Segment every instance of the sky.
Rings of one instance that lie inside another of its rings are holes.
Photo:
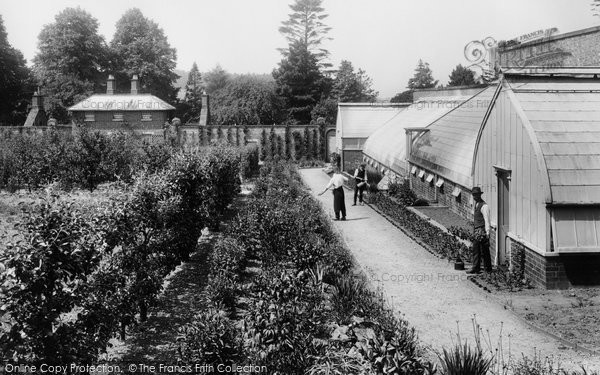
[[[349,60],[356,69],[361,68],[371,77],[374,89],[378,91],[380,98],[388,98],[404,90],[420,58],[429,63],[435,78],[445,85],[453,68],[458,64],[469,65],[463,53],[465,45],[471,41],[492,37],[497,40],[508,40],[537,30],[555,27],[562,33],[600,25],[600,17],[594,16],[590,6],[590,0],[324,0],[322,5],[329,16],[325,21],[332,29],[329,34],[332,39],[323,45],[331,54],[330,62],[336,67],[344,60]],[[287,19],[293,0],[104,0],[100,1],[68,0],[0,0],[0,11],[12,46],[20,50],[30,64],[37,51],[38,36],[43,26],[53,22],[56,15],[65,8],[81,6],[99,21],[99,31],[109,43],[115,31],[115,24],[127,9],[137,7],[163,29],[170,43],[177,51],[177,68],[188,71],[195,61],[201,72],[210,70],[219,64],[230,73],[271,73],[282,59],[278,48],[286,47],[286,41],[278,31],[281,22]]]

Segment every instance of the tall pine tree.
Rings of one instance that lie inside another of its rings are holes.
[[[290,47],[298,42],[306,46],[307,50],[311,52],[317,59],[320,66],[326,68],[332,65],[325,62],[330,52],[322,47],[323,42],[331,39],[327,34],[332,29],[323,22],[328,16],[322,6],[322,0],[295,0],[294,4],[289,6],[292,11],[289,15],[288,20],[282,22],[282,26],[278,29],[286,38]],[[292,50],[282,49],[283,54],[286,55]]]
[[[424,62],[420,58],[417,68],[415,69],[415,73],[413,77],[409,79],[408,83],[408,87],[410,90],[419,89],[432,88],[437,87],[438,81],[433,79],[432,72],[428,63]]]
[[[308,124],[311,119],[311,111],[320,99],[326,86],[327,81],[321,72],[317,63],[317,57],[308,50],[306,45],[302,42],[296,42],[290,46],[289,55],[280,62],[278,69],[274,70],[273,75],[275,79],[277,87],[277,93],[286,99],[288,110],[288,122],[293,123]]]
[[[204,90],[204,86],[202,82],[202,77],[197,65],[195,61],[188,75],[188,79],[185,88],[186,91],[184,101],[187,107],[187,110],[182,120],[186,123],[192,121],[199,121],[202,103],[202,95]]]

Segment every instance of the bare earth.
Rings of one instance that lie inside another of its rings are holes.
[[[348,220],[335,222],[335,226],[359,264],[375,286],[382,288],[387,296],[390,306],[416,328],[423,343],[430,353],[429,358],[434,360],[433,352],[452,346],[456,341],[457,328],[461,339],[474,340],[473,316],[484,332],[483,347],[493,352],[498,348],[505,358],[509,355],[518,358],[523,354],[529,357],[536,355],[549,356],[566,368],[576,370],[582,365],[592,370],[600,370],[600,357],[570,348],[560,341],[532,327],[520,319],[506,306],[495,297],[477,288],[468,280],[464,271],[455,271],[448,261],[435,257],[408,237],[368,206],[351,206],[351,191],[346,190],[346,199]],[[327,184],[329,177],[319,169],[303,169],[300,174],[315,196]],[[332,215],[332,195],[327,193],[317,198]],[[600,332],[589,332],[597,338]]]

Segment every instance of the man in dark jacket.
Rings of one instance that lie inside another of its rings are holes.
[[[357,196],[361,205],[363,205],[363,193],[366,188],[367,184],[367,175],[365,169],[365,164],[360,164],[358,168],[355,170],[354,177],[355,181],[354,196],[353,206],[356,206],[357,200]]]
[[[473,274],[480,273],[481,269],[481,260],[483,256],[484,267],[486,272],[491,272],[492,270],[491,259],[489,249],[489,234],[490,230],[489,207],[486,202],[482,199],[482,192],[480,187],[474,187],[472,190],[472,195],[475,201],[474,210],[474,228],[473,251],[473,268],[466,273]]]

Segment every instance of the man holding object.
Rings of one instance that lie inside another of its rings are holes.
[[[334,167],[334,173],[328,184],[326,186],[324,190],[318,194],[319,196],[325,193],[329,189],[333,189],[334,203],[335,220],[340,220],[340,211],[341,213],[341,220],[346,220],[346,208],[345,206],[343,184],[348,181],[348,178],[343,175],[338,167]]]
[[[492,271],[491,259],[489,251],[489,234],[490,228],[489,211],[489,207],[486,202],[482,199],[482,192],[480,187],[473,187],[472,191],[472,195],[475,201],[474,212],[474,227],[473,250],[473,266],[471,270],[467,271],[468,274],[473,274],[480,273],[481,263],[481,258],[483,257],[484,268],[487,273]]]
[[[356,206],[357,200],[357,195],[359,199],[360,205],[364,205],[363,200],[363,193],[366,188],[368,182],[367,179],[367,175],[365,169],[365,164],[360,164],[358,168],[355,171],[354,176],[355,182],[354,195],[353,206]]]

